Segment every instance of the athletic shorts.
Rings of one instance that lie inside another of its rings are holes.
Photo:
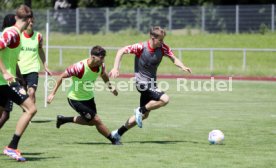
[[[5,106],[5,111],[7,112],[11,112],[13,108],[13,102],[10,100],[8,100]]]
[[[31,87],[34,88],[36,91],[38,83],[38,79],[39,77],[37,72],[30,72],[32,73],[24,74],[22,75],[25,83],[28,89],[29,88]]]
[[[0,88],[0,105],[1,107],[5,107],[8,101],[10,100],[14,102],[18,105],[21,105],[28,97],[28,95],[23,87],[17,82],[13,82],[13,83],[9,85],[11,86],[7,85],[1,85]]]
[[[140,107],[145,106],[149,101],[153,100],[157,101],[160,100],[161,96],[166,93],[163,93],[165,92],[159,90],[156,85],[150,86],[152,85],[142,84],[138,84],[137,82],[136,87],[136,89],[140,92],[141,96],[140,94]]]
[[[89,100],[85,100],[81,101],[77,100],[73,100],[68,98],[68,101],[70,105],[75,111],[79,113],[84,120],[88,122],[92,120],[95,116],[97,114],[96,105],[94,101],[94,98],[93,98]]]

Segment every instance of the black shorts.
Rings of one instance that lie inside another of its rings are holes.
[[[28,97],[28,95],[25,90],[18,82],[15,82],[10,85],[11,86],[7,85],[1,85],[0,88],[0,105],[1,107],[5,107],[8,101],[10,100],[14,102],[19,105],[21,105]]]
[[[39,77],[37,72],[30,72],[32,73],[24,74],[22,75],[25,83],[28,89],[29,88],[31,87],[34,88],[36,91],[38,83],[38,79]]]
[[[11,112],[13,108],[13,102],[10,100],[8,100],[5,106],[5,111],[7,112]]]
[[[95,98],[89,99],[91,100],[86,100],[82,101],[74,100],[68,98],[68,101],[71,107],[80,114],[83,119],[88,122],[92,120],[95,116],[97,114],[96,105],[94,99]]]
[[[136,88],[140,93],[141,94],[140,97],[140,107],[145,106],[149,101],[153,100],[157,101],[160,100],[161,96],[164,94],[166,94],[162,91],[158,90],[157,86],[155,85],[151,86],[153,85],[140,84],[136,84]]]

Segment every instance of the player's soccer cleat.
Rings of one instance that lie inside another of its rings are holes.
[[[56,126],[56,128],[60,128],[61,125],[65,123],[60,120],[65,116],[59,115],[57,115]]]
[[[13,159],[18,160],[16,161],[23,162],[27,160],[25,158],[21,156],[21,154],[19,150],[17,150],[7,147],[5,147],[3,151],[4,154],[12,158]]]
[[[116,145],[122,145],[122,143],[120,141],[121,137],[118,133],[118,130],[115,130],[111,132],[111,137],[114,139],[116,140],[111,144]]]
[[[139,128],[142,128],[142,119],[143,115],[139,110],[140,107],[139,107],[135,109],[134,112],[135,116],[135,120]]]

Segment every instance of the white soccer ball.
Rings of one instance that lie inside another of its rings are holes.
[[[212,144],[222,144],[224,140],[224,135],[222,131],[218,130],[211,130],[213,131],[209,132],[208,141]]]

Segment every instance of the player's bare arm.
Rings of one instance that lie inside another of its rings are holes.
[[[128,46],[124,47],[118,50],[117,54],[116,55],[114,65],[112,70],[110,71],[109,76],[113,78],[115,78],[119,76],[119,68],[121,60],[123,55],[127,53],[126,51],[127,47]]]
[[[48,95],[47,102],[49,104],[51,103],[54,98],[56,93],[62,82],[63,78],[68,78],[69,76],[67,72],[66,71],[62,73],[59,77],[56,82],[56,84],[52,92]]]
[[[44,48],[39,48],[39,54],[41,61],[42,61],[45,72],[47,72],[48,75],[52,76],[52,72],[48,69],[48,65],[47,65],[45,57],[45,53],[43,49]]]
[[[185,66],[179,59],[174,56],[171,56],[169,57],[172,62],[178,67],[182,69],[181,70],[191,73],[192,73],[192,70],[188,67]]]
[[[109,80],[108,74],[105,72],[104,71],[101,75],[101,76],[103,80],[107,85],[107,86],[112,93],[116,96],[118,95],[118,93],[115,87],[113,86],[112,85]]]

